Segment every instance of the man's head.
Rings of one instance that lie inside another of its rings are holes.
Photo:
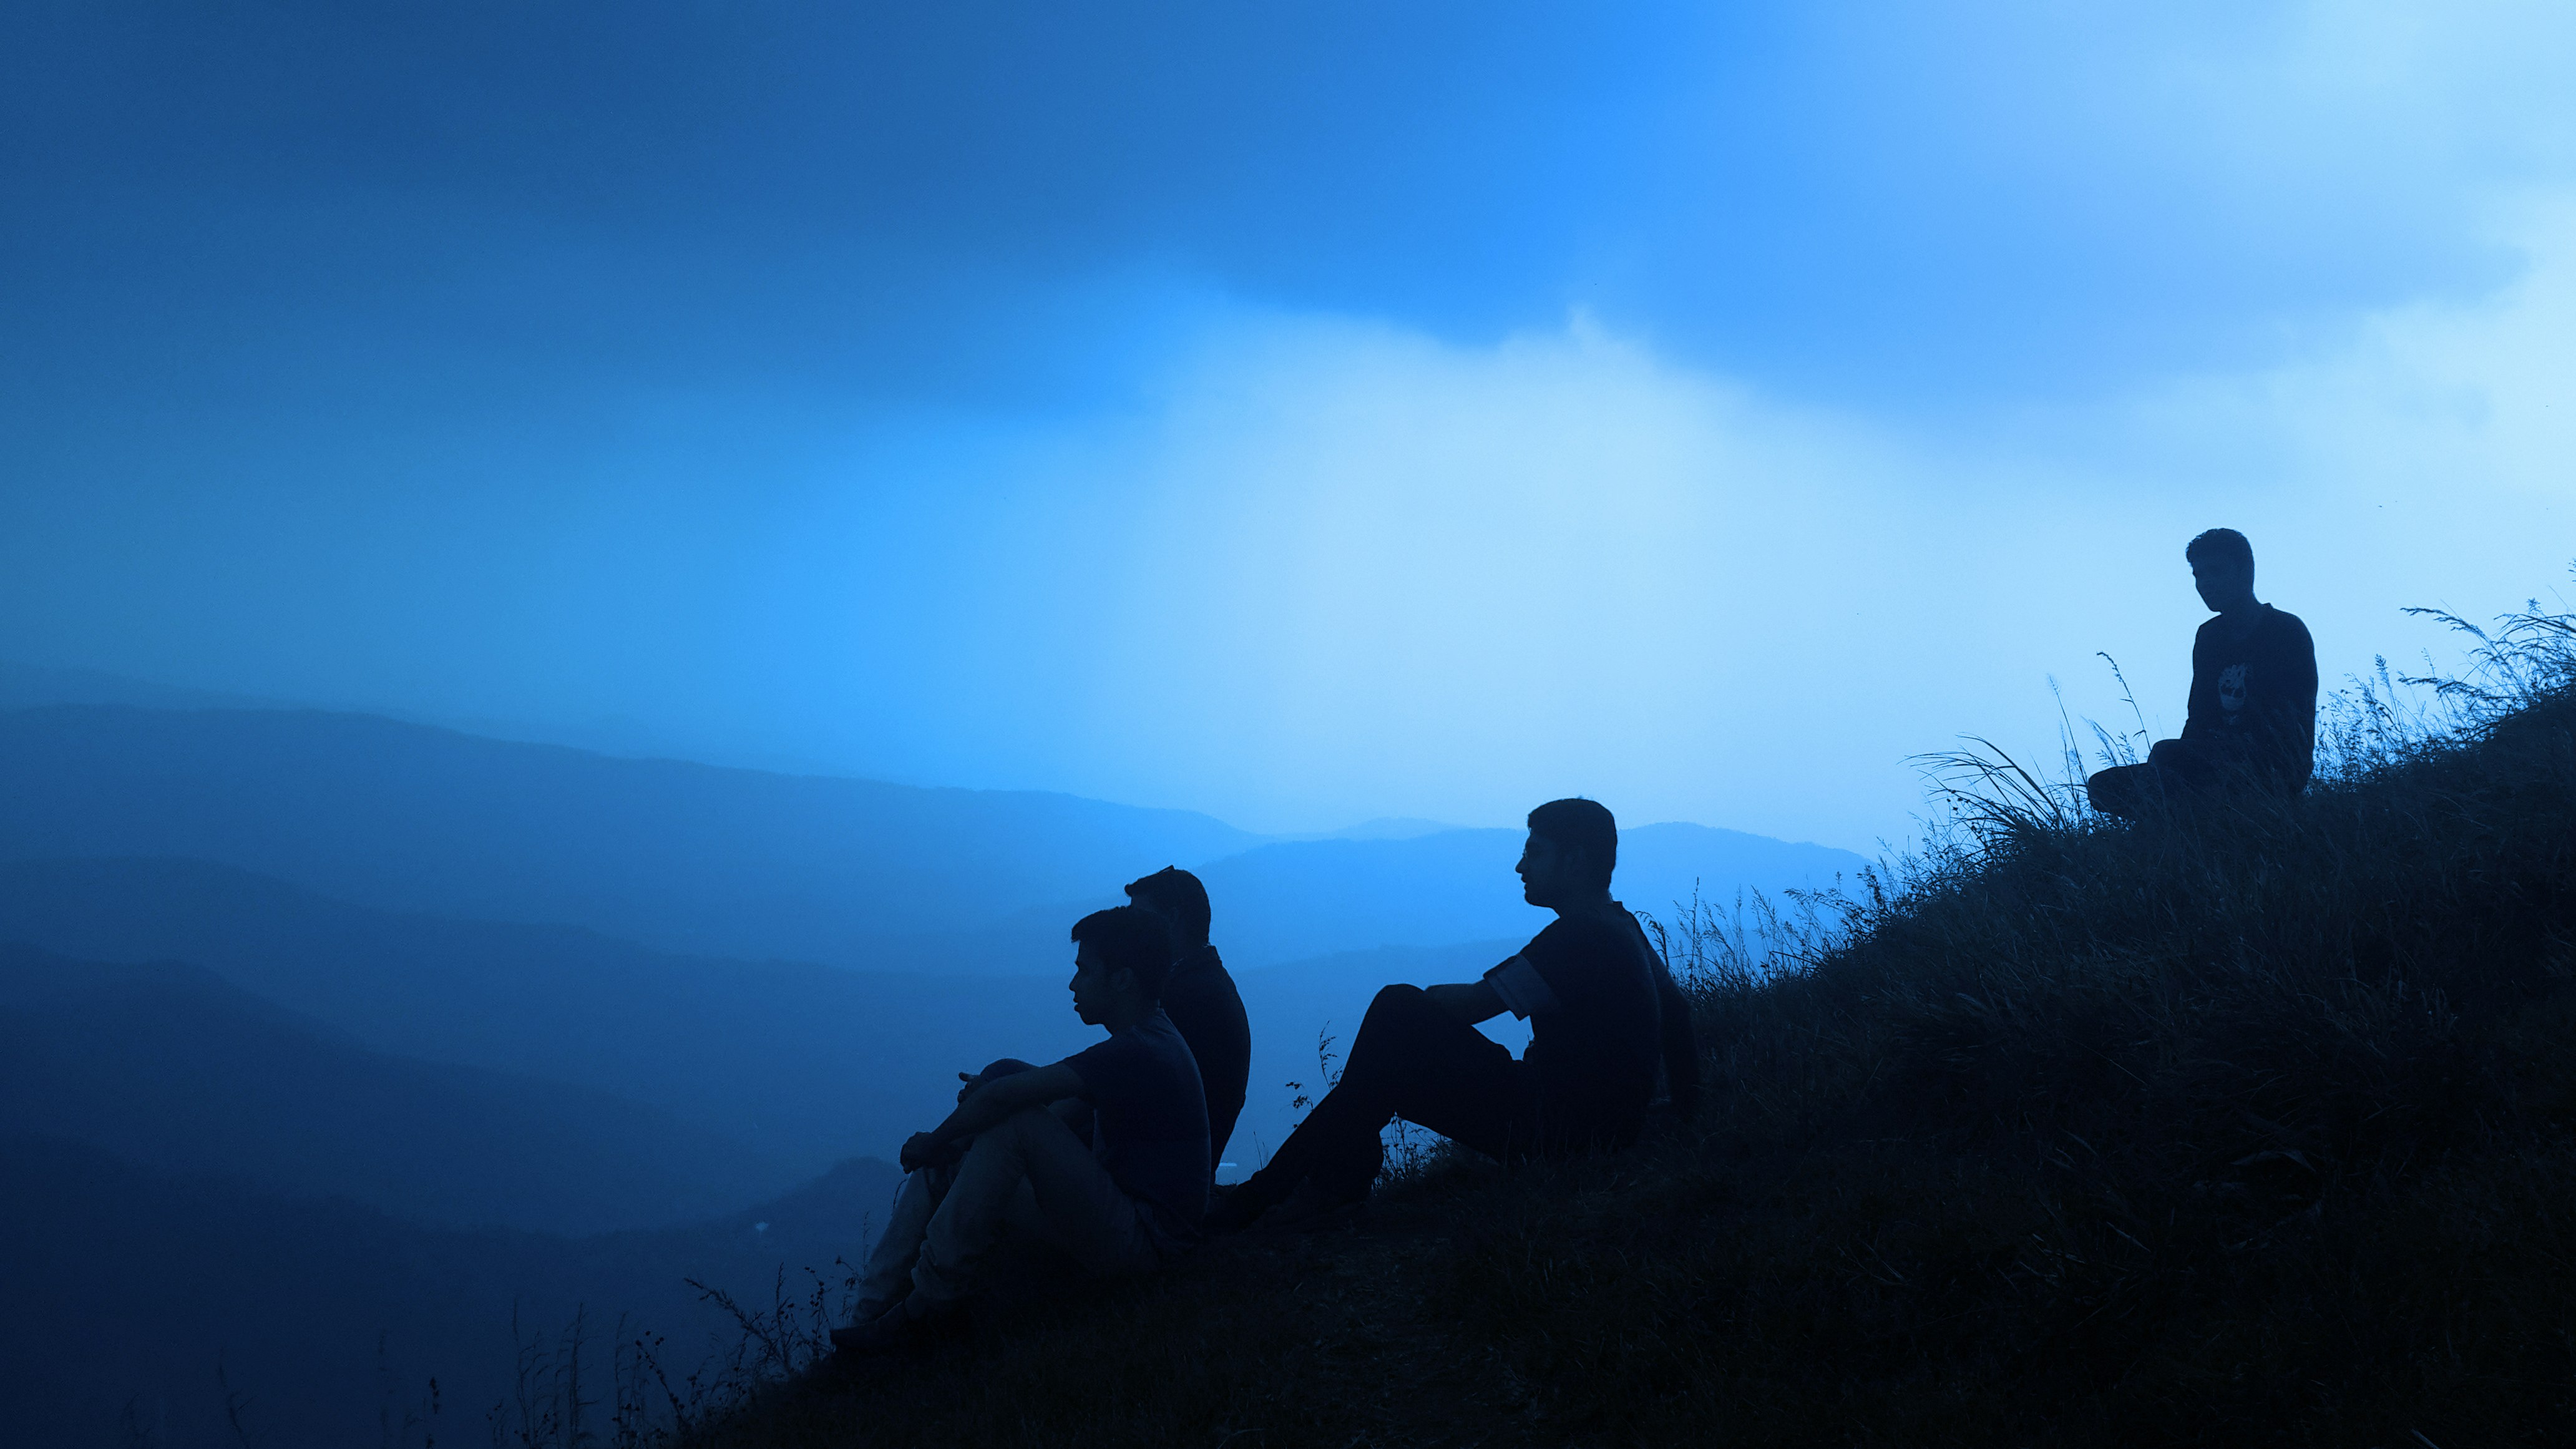
[[[2249,541],[2234,529],[2214,528],[2195,536],[2186,547],[2186,560],[2191,566],[2197,590],[2207,607],[2218,613],[2253,604],[2254,560]]]
[[[1529,835],[1517,870],[1523,880],[1525,900],[1534,905],[1554,907],[1606,890],[1614,872],[1617,847],[1617,826],[1610,810],[1589,799],[1571,798],[1553,801],[1534,809],[1527,818]]]
[[[1175,947],[1183,950],[1208,944],[1210,934],[1211,910],[1205,887],[1194,874],[1176,867],[1167,867],[1128,884],[1124,890],[1132,903],[1161,917],[1172,930]]]
[[[1078,1016],[1089,1025],[1121,1020],[1157,1003],[1169,975],[1174,953],[1170,929],[1158,915],[1131,905],[1095,912],[1074,923],[1069,936],[1077,947],[1075,974],[1069,984]]]

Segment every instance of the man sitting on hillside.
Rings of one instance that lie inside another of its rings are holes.
[[[1197,1064],[1206,1099],[1212,1163],[1220,1163],[1246,1098],[1250,1055],[1248,1019],[1235,984],[1210,941],[1211,908],[1203,883],[1189,871],[1168,867],[1129,884],[1125,889],[1132,903],[1161,917],[1172,931],[1178,955],[1160,1001],[1188,1046]]]
[[[1205,1097],[1189,1049],[1158,1001],[1173,961],[1171,935],[1159,916],[1131,905],[1087,915],[1070,930],[1078,949],[1070,989],[1080,1019],[1108,1030],[1107,1040],[1046,1067],[1005,1061],[966,1082],[955,1111],[934,1129],[910,1137],[898,1155],[907,1177],[859,1283],[856,1322],[832,1334],[835,1346],[852,1353],[882,1351],[922,1337],[955,1318],[980,1264],[1006,1227],[1055,1242],[1092,1271],[1108,1274],[1147,1272],[1196,1240],[1211,1185]],[[1092,1109],[1091,1141],[1087,1146],[1052,1106],[1080,1100]]]
[[[1211,1230],[1240,1229],[1285,1202],[1284,1220],[1363,1201],[1383,1163],[1381,1131],[1396,1116],[1500,1160],[1629,1144],[1639,1135],[1662,1063],[1674,1108],[1686,1117],[1697,1103],[1698,1063],[1687,1003],[1632,915],[1609,895],[1618,837],[1612,813],[1594,801],[1566,798],[1532,810],[1519,872],[1528,902],[1555,910],[1558,918],[1515,955],[1470,984],[1384,987],[1371,1004],[1352,1043],[1343,1075],[1265,1167],[1226,1195],[1209,1216]],[[1506,1009],[1533,1022],[1531,1043],[1520,1061],[1474,1027]]]
[[[2239,790],[2295,797],[2312,775],[2318,677],[2311,637],[2298,617],[2258,601],[2253,593],[2254,561],[2249,542],[2237,531],[2219,527],[2194,537],[2185,550],[2198,593],[2217,617],[2201,625],[2196,635],[2186,723],[2180,739],[2155,742],[2145,763],[2109,768],[2091,776],[2086,785],[2094,809],[2113,816],[2142,818],[2173,802]]]

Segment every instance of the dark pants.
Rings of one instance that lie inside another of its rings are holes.
[[[1283,1200],[1304,1177],[1331,1201],[1352,1200],[1365,1195],[1383,1165],[1382,1131],[1391,1118],[1401,1117],[1479,1152],[1509,1161],[1537,1146],[1539,1112],[1527,1069],[1503,1047],[1433,1003],[1420,987],[1392,984],[1376,995],[1352,1043],[1341,1078],[1261,1170],[1239,1189],[1260,1203]]]
[[[2156,741],[2145,763],[2109,768],[2087,778],[2087,794],[2093,808],[2100,813],[2133,820],[2149,818],[2212,792],[2221,782],[2223,771],[2198,748],[2182,740]]]

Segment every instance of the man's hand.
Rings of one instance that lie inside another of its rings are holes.
[[[1068,1097],[1088,1097],[1087,1089],[1078,1072],[1062,1062],[1041,1068],[1008,1058],[990,1065],[980,1074],[960,1073],[959,1106],[931,1132],[917,1133],[898,1152],[898,1162],[906,1172],[952,1163],[962,1156],[976,1135],[1001,1123],[1016,1111],[1043,1106]]]
[[[961,1104],[980,1086],[1000,1078],[1035,1069],[1030,1064],[1016,1059],[1004,1058],[991,1063],[980,1073],[961,1072],[957,1074],[962,1084],[956,1098]]]

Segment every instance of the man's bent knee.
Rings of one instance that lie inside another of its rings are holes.
[[[1070,1129],[1048,1106],[1034,1106],[1021,1109],[993,1125],[977,1133],[967,1155],[1002,1153],[1022,1155],[1026,1147],[1041,1135],[1049,1132],[1070,1135]]]
[[[1052,1110],[1051,1104],[1020,1108],[987,1131],[1017,1134],[1038,1133],[1064,1130],[1063,1120]]]
[[[1361,1037],[1375,1038],[1390,1030],[1404,1031],[1398,1023],[1410,1023],[1442,1015],[1422,988],[1408,984],[1393,984],[1381,988],[1373,998],[1351,1043],[1351,1051],[1357,1052]]]
[[[1407,1006],[1417,999],[1425,999],[1427,994],[1418,986],[1400,983],[1383,986],[1371,1002],[1372,1009],[1382,1006]]]

